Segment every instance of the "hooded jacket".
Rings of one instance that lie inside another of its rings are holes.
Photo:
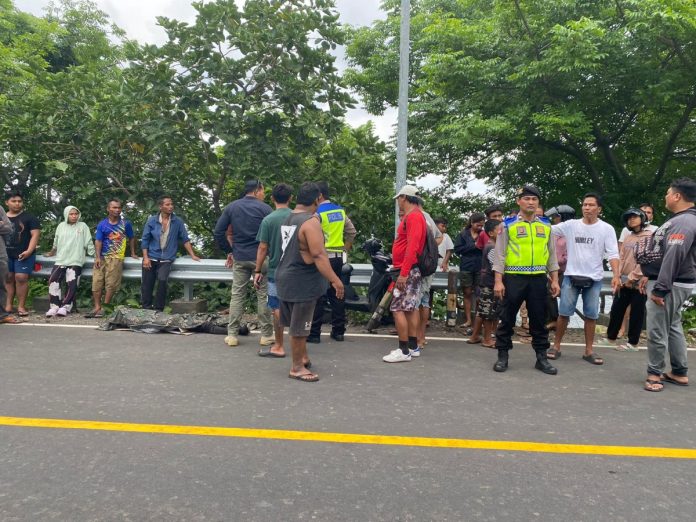
[[[654,240],[660,243],[663,255],[661,260],[649,265],[640,265],[643,274],[651,280],[657,280],[652,293],[659,297],[664,297],[671,292],[671,286],[680,284],[693,285],[696,281],[696,208],[691,207],[673,215],[654,234]]]
[[[64,217],[64,221],[59,224],[56,230],[53,245],[53,250],[56,251],[55,265],[60,266],[83,266],[86,257],[85,252],[94,257],[95,251],[90,229],[84,222],[80,221],[81,213],[75,206],[66,206],[63,212]],[[78,211],[78,221],[72,225],[68,223],[68,218],[69,212],[74,209]]]

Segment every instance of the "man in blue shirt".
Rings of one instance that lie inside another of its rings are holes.
[[[167,293],[167,284],[172,262],[176,259],[179,243],[183,243],[184,248],[194,261],[201,260],[193,251],[184,222],[174,214],[174,205],[171,196],[163,196],[158,200],[159,208],[159,213],[149,217],[143,230],[141,245],[143,255],[141,296],[143,308],[163,311]],[[155,282],[159,283],[153,307],[153,294]]]
[[[224,342],[229,346],[237,346],[241,318],[244,311],[244,304],[250,279],[256,272],[256,256],[259,243],[257,236],[263,219],[272,212],[271,206],[263,202],[265,194],[264,185],[258,180],[248,180],[245,184],[243,197],[227,205],[223,211],[215,226],[214,235],[217,244],[227,255],[227,267],[233,268],[233,278],[229,313],[228,334]],[[274,343],[273,327],[270,312],[267,306],[267,281],[265,276],[256,287],[258,319],[261,332],[260,345],[268,346]],[[259,273],[266,275],[267,263],[265,263]],[[227,231],[231,227],[231,236]]]

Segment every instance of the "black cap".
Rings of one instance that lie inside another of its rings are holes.
[[[541,195],[539,190],[536,186],[532,185],[525,185],[518,189],[516,196],[518,198],[528,195],[535,196],[541,200]]]

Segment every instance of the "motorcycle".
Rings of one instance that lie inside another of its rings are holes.
[[[382,324],[389,324],[392,322],[388,312],[392,297],[394,282],[390,268],[392,261],[391,255],[384,252],[384,246],[382,242],[373,236],[362,244],[362,248],[370,255],[371,263],[373,268],[368,289],[368,294],[369,310],[372,315],[366,326],[368,332],[372,332]]]
[[[392,260],[391,255],[384,252],[383,242],[372,236],[361,245],[361,249],[369,254],[372,267],[372,271],[366,296],[358,294],[350,283],[353,266],[347,263],[342,268],[341,279],[344,285],[344,297],[346,309],[364,312],[373,314],[368,330],[373,329],[382,324],[392,324],[391,317],[388,313],[388,309],[391,298],[391,293],[388,292],[392,279],[389,271]],[[327,301],[325,311],[325,322],[330,322],[330,308]],[[389,293],[387,302],[383,303],[386,293]]]

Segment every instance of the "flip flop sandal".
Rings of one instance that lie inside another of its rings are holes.
[[[594,365],[600,365],[604,364],[604,360],[600,357],[599,357],[594,353],[593,353],[589,355],[584,355],[582,356],[583,360],[584,360]]]
[[[672,377],[667,374],[663,374],[660,379],[664,382],[670,383],[679,386],[689,386],[688,380],[687,382],[682,382],[678,381]]]
[[[30,315],[29,312],[25,311],[17,311],[16,315],[20,317],[27,317]]]
[[[562,352],[558,350],[554,349],[549,349],[547,352],[547,358],[550,360],[556,360],[560,358],[562,354]]]
[[[317,374],[311,373],[307,373],[309,374],[303,374],[295,375],[289,374],[289,378],[297,380],[304,382],[315,382],[319,381],[319,377]]]
[[[644,390],[646,391],[653,392],[660,392],[663,390],[664,386],[662,382],[654,380],[646,379],[644,386]],[[655,386],[660,386],[657,389],[653,388]]]
[[[22,321],[11,315],[8,315],[0,319],[0,324],[22,324]]]
[[[468,344],[479,344],[481,343],[481,339],[475,341],[471,339],[467,339],[465,342]]]
[[[287,354],[281,354],[275,353],[271,351],[272,346],[262,348],[258,351],[258,355],[261,357],[280,358],[285,358]]]
[[[481,345],[482,346],[486,348],[493,349],[495,349],[495,343],[491,344],[487,344],[482,342]]]

